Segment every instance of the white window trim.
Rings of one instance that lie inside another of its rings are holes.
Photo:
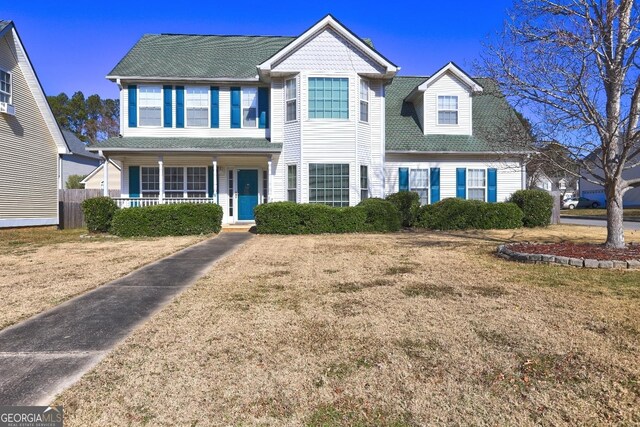
[[[466,200],[470,200],[469,197],[469,189],[484,189],[484,202],[487,202],[488,194],[488,168],[476,167],[472,167],[470,168],[466,168],[465,175],[466,179],[465,186],[465,193],[466,191],[465,198]],[[469,187],[469,170],[484,170],[484,187]]]
[[[293,190],[295,190],[295,201],[292,201],[296,203],[297,203],[298,199],[299,189],[298,191],[299,186],[298,171],[298,165],[297,163],[293,163],[291,164],[287,164],[287,170],[286,183],[287,181],[286,190],[286,201],[289,201],[289,192]],[[289,167],[291,167],[292,166],[296,167],[295,168],[295,184],[296,184],[294,188],[289,187]]]
[[[185,128],[200,129],[205,129],[210,128],[211,124],[211,109],[210,88],[202,86],[193,85],[191,86],[185,86],[184,91],[184,124]],[[197,88],[199,89],[204,88],[207,96],[206,109],[207,107],[207,124],[203,126],[189,126],[188,121],[188,110],[187,101],[188,95],[187,88]],[[173,100],[173,94],[172,97]]]
[[[435,98],[436,106],[436,116],[435,118],[436,126],[445,127],[460,127],[460,96],[456,95],[446,94],[436,94],[436,100]],[[457,114],[457,124],[439,124],[439,111],[446,111],[450,112],[455,111]],[[456,97],[457,110],[441,109],[439,108],[439,97]]]
[[[259,91],[257,86],[241,86],[240,103],[240,108],[241,118],[240,116],[241,124],[241,128],[246,129],[259,129]],[[256,95],[256,105],[255,109],[256,111],[255,126],[245,126],[244,113],[244,93],[246,89],[255,89]]]
[[[408,175],[409,173],[408,179],[409,191],[413,191],[414,189],[411,184],[411,173],[412,171],[421,170],[426,170],[427,172],[427,182],[426,193],[427,191],[426,200],[426,205],[432,204],[431,203],[431,168],[427,167],[425,168],[418,167],[414,168],[408,168]],[[424,188],[420,188],[418,189],[422,189]]]
[[[155,190],[143,190],[143,184],[142,186],[143,181],[143,177],[142,168],[153,168],[158,169],[158,173],[159,171],[159,167],[156,163],[156,165],[140,165],[140,174],[139,191],[140,197],[145,198],[145,197],[152,198],[156,198],[159,196],[145,196],[144,193],[156,193],[156,191],[159,195],[161,191],[160,187],[157,191]]]
[[[369,80],[361,78],[359,84],[365,83],[367,87],[367,99],[363,100],[361,97],[361,90],[359,85],[358,90],[358,96],[359,100],[358,105],[358,119],[360,123],[365,124],[370,124],[370,113],[371,109],[370,107],[371,89]],[[361,118],[361,112],[362,102],[366,102],[367,106],[367,120],[363,121]]]
[[[0,71],[2,71],[9,75],[10,92],[6,92],[2,91],[3,94],[8,94],[10,100],[6,103],[12,106],[13,102],[13,97],[12,92],[13,94],[14,83],[13,74],[9,71],[6,70],[0,67]]]
[[[306,76],[306,107],[305,105],[306,119],[307,121],[322,122],[347,122],[353,120],[351,112],[351,104],[352,100],[351,87],[351,81],[352,77],[350,75],[334,74],[315,74]],[[348,117],[346,119],[342,118],[309,118],[309,104],[310,100],[309,91],[309,81],[313,78],[320,78],[343,79],[347,79],[347,91],[348,95],[347,112]]]
[[[285,123],[294,123],[299,121],[300,115],[298,108],[299,103],[298,100],[299,96],[298,95],[298,81],[297,77],[293,77],[288,79],[285,79],[283,88],[284,90],[285,109],[284,111],[285,119]],[[292,120],[287,119],[287,110],[288,102],[295,102],[295,110],[296,118]],[[295,94],[294,98],[287,98],[287,81],[294,81],[295,90]]]
[[[359,184],[360,192],[359,196],[361,201],[363,200],[362,197],[362,192],[365,191],[367,192],[367,198],[370,198],[371,194],[370,188],[369,169],[369,165],[360,165],[359,180]],[[362,188],[362,167],[366,167],[367,174],[366,175],[367,184],[366,188]]]
[[[163,128],[164,114],[164,100],[163,85],[146,84],[144,85],[138,85],[136,89],[136,93],[137,99],[136,101],[137,105],[137,126],[143,128]],[[140,110],[141,106],[140,99],[140,89],[144,87],[160,87],[160,118],[159,125],[141,125],[141,119]]]
[[[205,190],[201,190],[198,192],[205,192],[204,198],[208,198],[209,190],[208,165],[168,165],[164,164],[162,168],[179,168],[183,169],[183,198],[188,199],[188,193],[193,191],[188,191],[188,181],[187,168],[205,168]],[[157,164],[153,165],[145,164],[140,166],[140,174],[139,193],[143,198],[142,181],[142,168],[160,168]],[[158,192],[162,192],[164,198],[173,199],[177,197],[166,197],[167,192],[178,192],[179,190],[174,191],[170,190],[166,190],[166,172],[163,170],[165,188],[161,188]],[[151,193],[156,191],[146,191],[144,192]],[[214,198],[215,196],[215,190],[214,192]]]

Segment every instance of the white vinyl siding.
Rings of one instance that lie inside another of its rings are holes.
[[[11,74],[8,72],[0,69],[0,102],[11,104],[11,96],[12,92],[11,91],[12,85]]]
[[[424,93],[422,98],[423,108],[416,108],[416,112],[421,111],[422,115],[423,130],[425,134],[445,134],[468,135],[472,135],[472,104],[471,89],[451,72],[445,73],[428,87]],[[447,123],[440,123],[439,118],[444,119]],[[452,96],[458,101],[453,105]],[[420,102],[419,97],[414,102]],[[442,110],[440,106],[447,107]],[[457,119],[456,123],[453,122]]]
[[[409,190],[418,193],[420,199],[420,204],[425,205],[429,203],[429,169],[410,169],[409,178]]]
[[[139,126],[144,127],[160,127],[162,124],[162,90],[161,86],[140,86],[138,89],[138,110]]]
[[[187,87],[185,90],[186,127],[208,127],[209,125],[210,112],[209,87]]]
[[[475,200],[486,201],[486,169],[467,169],[467,198],[471,200]]]

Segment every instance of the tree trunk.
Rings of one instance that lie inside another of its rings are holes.
[[[623,216],[623,192],[619,190],[617,183],[607,183],[605,189],[607,196],[607,235],[606,246],[612,248],[625,248]]]

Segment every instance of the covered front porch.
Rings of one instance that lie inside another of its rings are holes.
[[[254,222],[254,208],[258,205],[269,201],[272,193],[273,178],[278,155],[269,154],[248,154],[204,153],[200,154],[186,153],[102,153],[107,160],[119,160],[123,165],[121,184],[121,197],[113,198],[120,208],[140,207],[167,204],[196,203],[215,203],[220,205],[224,211],[223,224],[249,224]],[[104,194],[108,196],[109,186],[108,168],[103,168]]]

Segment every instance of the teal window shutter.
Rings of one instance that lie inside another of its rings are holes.
[[[214,183],[213,166],[208,166],[208,173],[207,177],[208,183],[208,197],[212,198],[214,194]]]
[[[176,86],[176,128],[184,128],[184,86]]]
[[[164,110],[164,128],[172,128],[172,93],[173,87],[168,85],[163,86]]]
[[[399,168],[399,191],[408,191],[409,189],[409,169],[407,168]]]
[[[231,87],[231,128],[241,128],[241,88],[237,87]]]
[[[487,201],[491,203],[497,202],[497,169],[493,168],[489,168],[487,172],[488,174],[488,179],[487,184],[488,182],[487,193]]]
[[[430,168],[430,203],[435,203],[440,201],[440,168]]]
[[[140,166],[129,166],[129,197],[134,198],[140,198]]]
[[[211,128],[219,128],[219,87],[210,87],[210,100]]]
[[[259,124],[259,128],[269,128],[269,88],[258,88],[258,108]]]
[[[133,128],[137,127],[137,85],[128,85],[128,123],[129,127],[133,127]]]
[[[456,198],[466,199],[466,168],[457,168],[456,173]]]

